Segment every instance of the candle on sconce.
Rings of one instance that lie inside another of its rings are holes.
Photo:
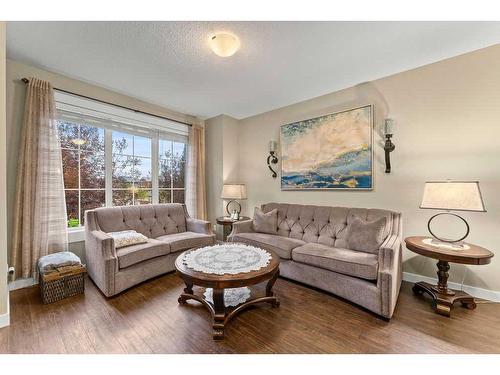
[[[277,150],[277,142],[275,141],[270,141],[269,144],[269,151],[272,152],[276,152]]]
[[[386,119],[385,122],[385,133],[386,135],[390,134],[390,135],[394,134],[394,120],[392,119]]]

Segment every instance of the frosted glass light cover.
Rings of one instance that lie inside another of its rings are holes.
[[[245,199],[247,198],[246,187],[244,184],[225,184],[222,189],[221,198],[230,200],[237,199]]]
[[[277,150],[277,142],[275,141],[270,141],[269,144],[269,151],[272,152],[276,152]]]
[[[442,181],[440,182],[425,182],[424,192],[420,208],[427,209],[457,210],[470,211],[475,211],[486,212],[483,202],[479,186],[479,182],[475,181]]]
[[[226,33],[220,33],[213,35],[210,39],[210,46],[213,52],[219,56],[224,57],[228,57],[233,55],[238,50],[240,46],[240,42],[238,38],[234,35]]]
[[[386,119],[385,122],[385,134],[394,134],[394,120],[392,119]]]

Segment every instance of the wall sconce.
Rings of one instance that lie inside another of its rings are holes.
[[[386,139],[384,148],[385,152],[385,162],[386,166],[385,173],[390,173],[391,171],[390,153],[394,151],[395,150],[395,146],[391,139],[394,133],[394,120],[390,119],[386,119],[385,122],[385,128],[384,126],[385,135]]]
[[[272,173],[272,177],[276,179],[277,175],[276,171],[272,168],[271,163],[273,164],[277,164],[278,160],[277,156],[275,154],[277,150],[277,142],[275,141],[270,141],[269,144],[269,155],[267,158],[267,165],[269,169]]]

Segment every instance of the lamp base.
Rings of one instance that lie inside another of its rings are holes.
[[[228,215],[229,216],[233,219],[239,219],[239,216],[241,212],[241,204],[236,200],[229,200],[226,206],[226,211]],[[238,210],[236,210],[236,214],[233,218],[233,214],[229,211],[229,205],[234,202],[238,205]]]
[[[445,242],[440,240],[436,238],[427,238],[421,241],[427,245],[428,245],[440,248],[445,249],[456,251],[461,251],[470,249],[469,245],[461,241],[457,242]]]

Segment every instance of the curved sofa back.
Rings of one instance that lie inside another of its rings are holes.
[[[386,226],[384,232],[384,238],[393,233],[398,234],[401,229],[401,214],[396,212],[380,209],[351,208],[323,206],[305,205],[281,203],[269,203],[261,205],[263,212],[268,212],[274,209],[278,209],[278,235],[302,240],[306,242],[317,243],[332,247],[343,248],[347,248],[347,231],[352,220],[356,217],[366,221],[373,221],[383,217],[387,217]]]
[[[88,215],[94,215],[95,224],[99,230],[106,232],[113,232],[127,230],[134,230],[150,238],[155,238],[164,235],[178,233],[186,231],[186,217],[189,217],[183,204],[173,203],[169,204],[155,204],[131,206],[105,207],[92,210],[85,213]]]

